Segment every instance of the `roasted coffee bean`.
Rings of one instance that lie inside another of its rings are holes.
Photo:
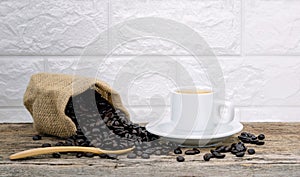
[[[86,141],[82,143],[81,146],[89,147],[93,147],[95,146],[89,143],[91,142]],[[101,143],[100,142],[100,144],[101,144]]]
[[[244,143],[251,143],[252,139],[248,138],[244,139],[239,139]]]
[[[59,142],[54,145],[56,146],[64,146],[64,143],[63,142]]]
[[[256,139],[257,138],[254,134],[250,133],[248,133],[248,136],[252,139]]]
[[[141,151],[142,149],[142,147],[140,146],[138,146],[134,149],[137,150]]]
[[[256,140],[258,138],[256,136],[252,136],[251,139],[252,140]]]
[[[77,159],[78,158],[81,158],[83,155],[83,153],[80,153],[80,152],[76,154]]]
[[[100,159],[101,158],[106,158],[104,159],[108,158],[108,155],[106,154],[99,154]]]
[[[86,141],[83,139],[76,139],[75,144],[77,145],[81,145]]]
[[[134,153],[129,153],[127,156],[127,158],[132,159],[136,158],[138,156]]]
[[[69,141],[66,141],[64,144],[64,146],[73,146],[73,143]]]
[[[140,156],[144,153],[141,151],[136,151],[136,153],[139,157]]]
[[[132,134],[138,134],[136,130],[134,128],[132,131]]]
[[[165,148],[161,150],[163,155],[164,153],[165,155],[169,154],[170,150],[169,149],[165,149]]]
[[[149,159],[150,157],[150,155],[145,153],[141,155],[141,158],[145,159]]]
[[[204,160],[207,161],[209,161],[212,157],[213,159],[213,155],[210,153],[206,153],[203,157]]]
[[[234,154],[238,153],[239,151],[235,149],[231,149],[231,153]]]
[[[66,139],[68,140],[65,140],[73,143],[75,138],[77,137],[74,136],[72,136]],[[73,140],[73,138],[74,138],[74,139]]]
[[[248,133],[246,132],[242,132],[241,135],[247,137],[248,135]]]
[[[250,143],[252,140],[253,139],[247,136],[241,136],[243,135],[237,137],[243,142],[246,143]]]
[[[193,150],[186,150],[185,153],[185,155],[195,155],[197,153]]]
[[[245,145],[241,142],[238,143],[234,146],[237,151],[241,152],[242,151],[246,151],[246,149]]]
[[[110,159],[114,159],[114,160],[118,158],[118,155],[116,154],[109,154],[107,158]]]
[[[156,150],[155,153],[155,155],[161,155],[163,153],[159,150]]]
[[[255,139],[257,140],[251,140],[250,143],[253,144],[257,144],[259,140]]]
[[[49,143],[46,143],[42,144],[42,147],[51,147],[51,144]]]
[[[196,148],[191,149],[196,153],[194,154],[200,154],[200,150]]]
[[[216,148],[215,151],[220,152],[228,152],[224,150],[227,148],[225,147],[227,146],[220,146]]]
[[[180,148],[176,148],[175,150],[174,148],[174,154],[182,154],[182,150]]]
[[[251,154],[255,154],[255,150],[253,149],[248,149],[248,154],[253,155]]]
[[[230,152],[232,148],[229,146],[225,146],[224,152]]]
[[[60,158],[61,157],[60,153],[53,153],[52,156],[54,158]]]
[[[179,156],[175,159],[179,162],[184,162],[185,160],[186,159],[182,156]]]
[[[223,154],[222,154],[214,150],[212,151],[211,152],[213,156],[213,157],[218,158],[220,159],[225,157],[227,155]]]
[[[144,149],[144,153],[151,154],[153,154],[155,150],[154,148],[150,148],[145,150]]]
[[[237,158],[238,157],[243,157],[245,154],[245,152],[241,151],[243,152],[238,152],[235,154]]]
[[[258,139],[260,140],[264,140],[265,139],[265,135],[264,134],[260,134],[259,136],[258,134]]]
[[[35,135],[31,138],[36,141],[37,140],[41,140],[43,138],[39,135]]]
[[[258,141],[257,140],[256,145],[264,145],[266,143],[263,141]]]
[[[88,152],[84,153],[84,156],[87,157],[91,158],[94,157],[95,154],[93,153]]]
[[[237,137],[240,139],[244,139],[251,138],[247,135],[244,135],[242,134]]]
[[[82,131],[82,130],[77,128],[76,133],[78,135],[84,135]]]
[[[232,143],[231,146],[232,148],[236,146],[235,145],[238,143]]]

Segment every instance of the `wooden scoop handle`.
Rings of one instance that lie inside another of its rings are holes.
[[[107,150],[103,150],[99,148],[89,147],[71,146],[60,146],[58,147],[50,147],[38,148],[22,151],[14,154],[9,157],[11,161],[12,160],[20,159],[24,158],[39,155],[54,153],[61,152],[88,152],[96,154],[121,154],[129,152],[133,150],[134,148],[134,147],[126,149],[120,150],[113,150],[115,151]]]

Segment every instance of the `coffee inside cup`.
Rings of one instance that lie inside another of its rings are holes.
[[[212,93],[212,91],[208,90],[202,90],[198,89],[196,90],[186,89],[180,89],[182,90],[177,90],[176,93],[187,94],[205,94]]]

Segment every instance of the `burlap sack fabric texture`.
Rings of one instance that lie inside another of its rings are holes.
[[[62,137],[68,137],[76,134],[76,126],[69,117],[65,115],[65,109],[70,97],[75,96],[82,93],[88,89],[93,89],[102,95],[103,99],[104,98],[116,108],[117,108],[124,112],[129,119],[129,114],[126,109],[123,105],[121,101],[120,95],[114,90],[106,83],[102,81],[98,80],[94,78],[88,78],[80,76],[69,75],[61,74],[43,73],[39,73],[32,76],[29,83],[25,93],[23,101],[25,106],[32,116],[34,121],[34,127],[39,133],[44,134],[52,135]]]

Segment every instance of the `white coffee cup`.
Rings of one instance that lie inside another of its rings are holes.
[[[197,132],[201,133],[215,130],[218,125],[223,124],[228,124],[233,121],[234,115],[234,110],[233,106],[230,102],[219,100],[214,99],[214,91],[207,89],[202,89],[199,87],[184,87],[180,88],[172,89],[171,100],[171,121],[176,125],[175,128],[176,130],[188,132]],[[222,113],[222,109],[223,107],[227,109],[226,113]]]

